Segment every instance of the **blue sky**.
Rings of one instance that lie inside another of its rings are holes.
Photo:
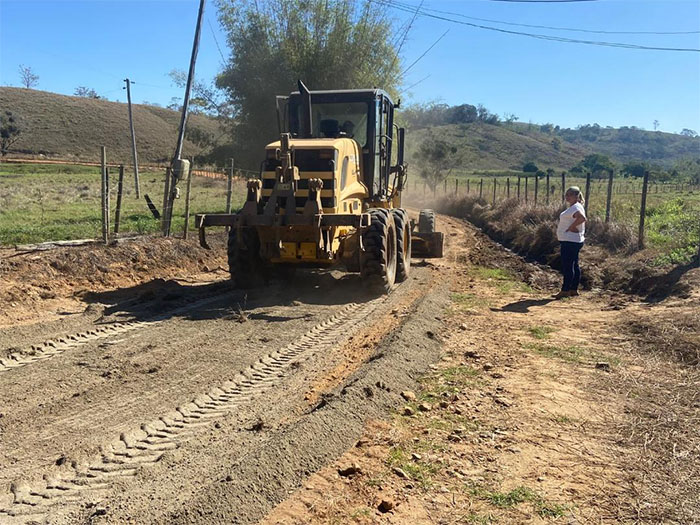
[[[424,52],[448,29],[447,35],[407,72],[405,86],[420,82],[403,95],[404,102],[481,103],[497,114],[514,113],[522,122],[550,122],[567,127],[596,122],[604,126],[634,125],[652,130],[654,120],[660,121],[660,130],[677,132],[686,127],[700,132],[700,53],[637,50],[555,42],[485,30],[418,16],[401,50],[406,67]],[[71,95],[77,86],[88,86],[111,100],[125,100],[122,79],[128,76],[135,81],[132,92],[135,102],[148,101],[167,105],[173,97],[182,97],[182,91],[174,86],[167,75],[173,68],[187,69],[198,4],[198,0],[143,1],[105,0],[0,0],[0,85],[20,86],[18,64],[29,65],[40,78],[38,89]],[[614,31],[700,31],[700,2],[696,0],[606,0],[558,3],[523,3],[482,0],[460,1],[425,0],[422,7],[475,17],[516,23]],[[520,27],[470,20],[475,23],[512,30],[598,41],[620,42],[659,47],[700,48],[700,34],[673,35],[592,34]],[[218,26],[214,0],[208,0],[197,70],[198,79],[211,80],[221,68],[222,60],[216,41],[226,57],[225,37]],[[412,17],[406,12],[390,11],[400,25]],[[400,0],[417,7],[421,0]],[[439,15],[458,20],[456,15]]]

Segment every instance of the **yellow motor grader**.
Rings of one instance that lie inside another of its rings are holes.
[[[228,259],[231,277],[238,287],[252,286],[273,271],[284,276],[297,267],[328,267],[341,264],[350,272],[359,272],[364,280],[375,288],[388,292],[398,282],[406,280],[410,272],[411,256],[442,257],[443,234],[435,231],[435,214],[430,210],[421,210],[417,232],[412,231],[416,225],[401,206],[401,193],[406,184],[406,167],[404,163],[404,129],[394,125],[394,104],[387,93],[378,89],[311,91],[300,81],[299,90],[286,97],[277,97],[277,109],[281,138],[267,146],[259,178],[247,180],[247,199],[242,209],[235,214],[202,214],[195,216],[202,246],[207,247],[205,228],[209,226],[229,226]]]

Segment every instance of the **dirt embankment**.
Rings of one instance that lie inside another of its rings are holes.
[[[159,237],[142,237],[122,242],[114,247],[97,244],[78,247],[59,247],[44,251],[23,251],[12,249],[0,249],[0,304],[7,305],[0,314],[0,326],[33,322],[43,319],[53,319],[81,311],[86,307],[81,300],[82,295],[109,290],[129,288],[156,279],[179,279],[185,281],[202,278],[202,274],[208,274],[210,278],[221,279],[225,270],[225,251],[216,241],[212,250],[205,250],[199,247],[196,240],[166,239]]]

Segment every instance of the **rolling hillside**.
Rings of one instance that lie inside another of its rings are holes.
[[[461,122],[457,110],[468,105],[416,111],[410,107],[400,112],[399,118],[408,127],[407,150],[409,162],[416,164],[415,153],[419,144],[429,135],[439,136],[458,147],[461,167],[466,171],[521,169],[524,163],[532,161],[542,168],[569,169],[589,153],[604,153],[619,163],[641,159],[668,169],[683,158],[700,158],[700,138],[624,127],[616,129],[593,125],[572,129],[516,123],[496,125],[481,121]],[[110,162],[131,163],[128,115],[126,104],[102,100],[68,96],[22,88],[0,87],[0,110],[10,110],[17,119],[22,130],[21,138],[13,145],[10,156],[58,158],[63,160],[98,161],[101,144],[106,146]],[[134,105],[134,115],[140,163],[166,162],[172,155],[176,140],[179,113],[160,107],[145,105]],[[189,125],[216,139],[216,143],[223,146],[229,139],[216,120],[202,115],[190,115]],[[184,150],[186,156],[205,153],[202,148],[186,140]],[[219,156],[218,162],[236,152],[227,148]]]
[[[591,151],[585,148],[562,141],[558,149],[552,144],[552,137],[523,135],[503,126],[498,126],[477,122],[465,124],[452,124],[412,130],[408,134],[407,154],[410,162],[418,162],[415,153],[422,139],[431,135],[448,141],[458,147],[460,162],[468,170],[496,170],[521,169],[524,163],[531,161],[544,168],[569,169]]]
[[[44,156],[48,158],[83,161],[99,161],[100,146],[106,146],[109,161],[129,164],[131,160],[131,143],[127,104],[103,100],[61,95],[42,91],[20,88],[0,87],[0,109],[11,111],[21,127],[20,139],[12,146],[10,156]],[[176,142],[180,113],[163,108],[145,105],[134,105],[133,109],[139,159],[143,163],[155,163],[167,161],[173,154]],[[213,119],[199,115],[190,115],[187,126],[196,127],[218,137],[222,136],[218,123]],[[184,155],[198,155],[201,149],[187,140],[184,145]]]

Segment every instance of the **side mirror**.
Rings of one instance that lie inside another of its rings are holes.
[[[404,150],[405,128],[397,128],[397,164],[391,167],[391,173],[398,173],[398,186],[399,190],[403,190],[406,179],[406,171],[404,161]]]

